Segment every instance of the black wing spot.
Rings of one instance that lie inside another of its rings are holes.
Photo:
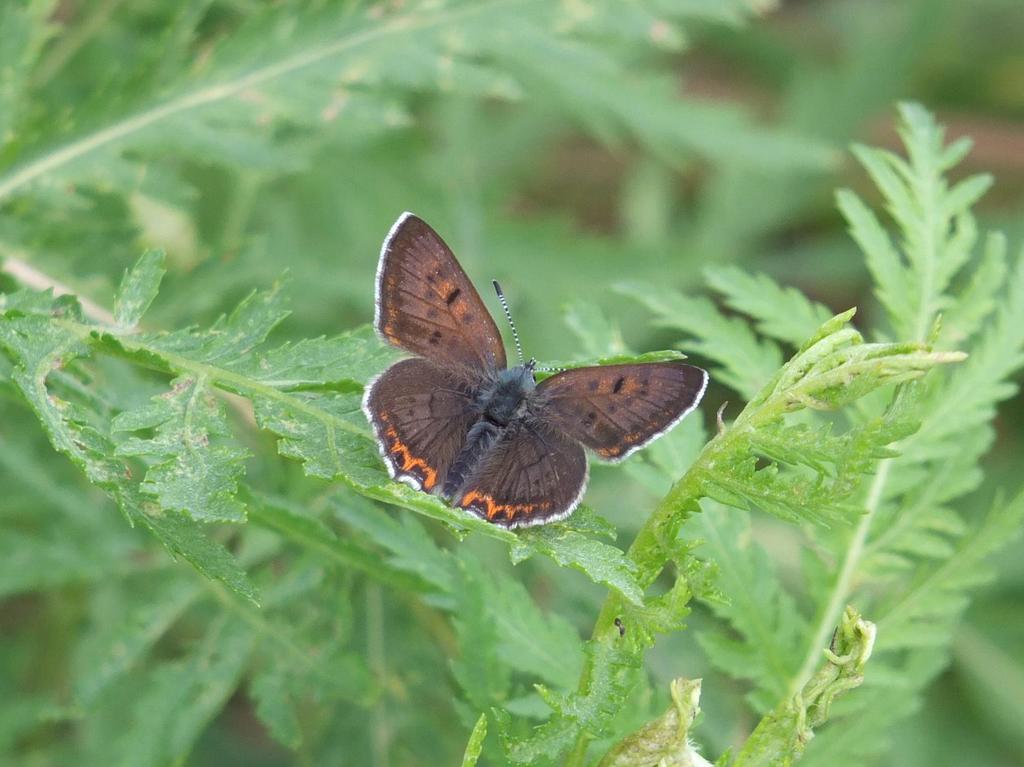
[[[433,345],[438,345],[442,337],[441,331],[435,330],[431,335],[429,339],[429,343]]]
[[[438,312],[436,308],[430,307],[427,312],[427,317],[430,319],[436,319],[438,316]]]
[[[599,383],[597,379],[593,379],[588,382],[588,389],[591,391],[595,391],[598,389]]]
[[[445,297],[446,304],[450,306],[458,297],[461,293],[461,288],[456,287]]]
[[[616,405],[610,405],[609,408],[609,413],[615,413],[618,409]]]
[[[613,393],[618,394],[621,390],[625,382],[625,377],[620,376],[616,381],[613,388]]]

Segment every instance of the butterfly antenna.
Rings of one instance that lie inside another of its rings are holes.
[[[511,314],[507,301],[500,285],[496,280],[492,280],[492,283],[509,325],[511,329],[518,357],[520,364],[524,364],[524,357],[518,333]]]

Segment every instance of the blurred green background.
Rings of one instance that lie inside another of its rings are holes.
[[[834,206],[833,190],[847,185],[877,203],[877,195],[845,150],[854,141],[897,148],[894,102],[911,98],[934,110],[952,138],[969,135],[976,145],[961,172],[994,172],[997,184],[978,210],[983,227],[1006,230],[1014,251],[1024,238],[1024,8],[1020,0],[818,0],[750,3],[650,2],[680,23],[616,29],[587,28],[586,3],[554,3],[567,18],[583,8],[573,56],[540,47],[545,29],[527,30],[537,49],[455,39],[470,63],[447,70],[410,43],[369,52],[336,74],[293,81],[269,94],[252,91],[247,130],[220,118],[111,145],[33,180],[32,195],[0,197],[0,256],[26,263],[108,308],[113,287],[144,246],[165,248],[171,270],[147,323],[157,329],[209,323],[254,288],[267,286],[287,271],[294,313],[278,338],[332,334],[371,321],[373,273],[381,240],[398,213],[412,209],[440,231],[480,287],[497,277],[509,297],[527,354],[550,360],[585,355],[565,321],[566,308],[582,323],[595,306],[618,327],[627,346],[645,352],[677,341],[650,328],[644,313],[612,291],[616,282],[642,278],[700,293],[704,266],[731,262],[765,272],[837,310],[857,305],[862,328],[876,317],[866,269]],[[0,56],[1,127],[0,171],[5,179],[36,160],[199,87],[274,57],[281,40],[323,42],[335,28],[318,20],[351,17],[354,29],[417,4],[260,3],[253,0],[177,3],[137,0],[69,0],[53,4],[12,3],[0,13],[0,40],[20,41],[45,28],[26,56]],[[20,584],[17,540],[7,536],[0,555],[0,689],[5,697],[59,699],[83,593],[140,544],[105,500],[51,453],[34,419],[13,400],[0,404],[0,507],[16,529],[25,510],[65,509],[57,537],[90,540],[73,563],[55,542],[55,575],[48,591]],[[953,661],[880,765],[1024,764],[1024,544],[1003,554],[1002,578],[972,606],[956,640]],[[188,764],[213,765],[244,752],[246,764],[290,764],[288,753],[272,743],[239,694],[202,738]],[[390,729],[394,764],[435,763],[460,751],[465,731],[439,736],[408,709],[424,692],[395,685],[388,699],[399,713]],[[515,570],[540,601],[588,631],[601,591],[542,563]],[[1024,411],[1015,399],[1001,411],[987,490],[1019,481]],[[625,499],[611,472],[596,469],[589,502],[628,534],[651,499],[640,491]],[[711,673],[687,631],[656,648],[650,666],[667,681],[683,667],[689,676]],[[259,442],[250,471],[281,490],[307,482]],[[409,668],[445,662],[407,637],[393,639],[392,652]],[[404,604],[385,593],[356,611],[381,610],[389,635],[402,632]],[[736,700],[705,701],[708,719],[743,722]],[[61,739],[69,733],[59,722],[33,739]],[[708,414],[731,394],[713,389]],[[791,557],[782,534],[776,556]],[[453,39],[475,29],[452,26]],[[36,19],[18,31],[15,17]],[[713,736],[723,746],[734,732]]]

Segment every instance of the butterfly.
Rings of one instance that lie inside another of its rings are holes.
[[[584,367],[565,370],[537,382],[535,359],[509,367],[498,328],[473,285],[443,239],[423,220],[407,211],[398,218],[383,243],[376,275],[375,328],[385,341],[414,355],[394,363],[366,386],[362,404],[390,476],[417,489],[440,496],[453,505],[508,529],[563,520],[579,506],[589,478],[585,446],[605,461],[620,461],[666,432],[699,405],[709,379],[705,370],[676,361]],[[511,323],[498,283],[494,284]]]

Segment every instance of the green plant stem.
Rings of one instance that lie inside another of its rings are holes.
[[[368,426],[342,417],[291,391],[278,389],[223,367],[195,360],[167,350],[146,345],[143,337],[82,324],[69,319],[55,320],[68,332],[70,345],[81,342],[93,344],[102,336],[108,336],[114,343],[108,343],[105,351],[114,356],[122,355],[135,364],[169,374],[188,374],[201,377],[220,390],[250,398],[258,397],[278,402],[295,412],[302,413],[324,425],[329,446],[337,454],[336,435],[340,431],[371,440]],[[459,516],[457,525],[507,543],[517,541],[515,533],[475,517]],[[41,387],[56,358],[63,354],[64,350],[58,350],[40,362],[34,376]],[[372,499],[391,501],[389,496],[352,485],[338,464],[335,477]],[[414,503],[407,507],[432,518],[452,522],[452,517],[439,514],[431,508],[433,504],[418,505]]]
[[[861,561],[865,549],[867,537],[881,502],[882,494],[891,469],[892,459],[883,459],[880,463],[870,486],[865,504],[865,511],[857,526],[832,590],[828,603],[822,613],[817,627],[811,636],[801,667],[791,680],[787,696],[792,697],[799,693],[809,681],[821,662],[821,648],[828,645],[830,636],[838,623],[852,589],[854,576]]]
[[[220,248],[221,252],[232,255],[237,254],[244,244],[246,228],[262,185],[262,179],[255,171],[245,170],[240,173],[227,210],[220,235]]]
[[[224,368],[200,362],[166,350],[154,350],[129,335],[110,334],[121,347],[131,354],[143,354],[161,358],[167,362],[169,368],[154,364],[155,369],[165,372],[187,372],[202,378],[233,393],[249,393],[287,404],[291,408],[327,423],[331,430],[337,429],[368,437],[368,429],[350,422],[334,414],[312,405],[300,398]],[[66,319],[60,324],[83,341],[89,341],[94,337],[95,329]]]
[[[637,564],[637,582],[645,589],[652,584],[672,557],[674,543],[689,512],[680,510],[693,509],[704,494],[705,472],[714,467],[716,459],[732,450],[734,442],[747,432],[752,426],[742,413],[733,425],[717,435],[706,445],[690,468],[662,499],[639,531],[626,555]],[[614,620],[628,610],[628,604],[617,592],[611,592],[603,603],[592,633],[592,640],[602,642],[613,641],[620,634]],[[586,732],[581,732],[572,751],[565,762],[566,767],[580,767],[584,765],[590,738]],[[589,686],[593,672],[593,660],[589,655],[581,672],[579,690],[584,691]]]
[[[862,358],[846,358],[839,364],[817,372],[808,369],[852,338],[837,326],[827,333],[828,323],[822,328],[822,335],[803,349],[760,394],[750,401],[731,426],[719,432],[703,449],[691,467],[670,490],[641,528],[626,555],[636,564],[636,579],[642,590],[649,587],[676,553],[676,540],[682,524],[692,512],[699,509],[698,502],[706,493],[708,478],[715,473],[716,462],[749,448],[750,435],[801,406],[816,406],[815,392],[842,386],[857,375],[886,362],[876,358],[866,346],[860,348],[869,355]],[[879,468],[868,499],[869,511],[861,521],[841,574],[814,638],[814,661],[841,613],[857,567],[861,560],[870,526],[881,500],[889,469],[884,463]],[[592,642],[613,643],[619,632],[614,619],[628,613],[629,607],[619,594],[612,592],[605,600],[594,627]],[[570,767],[583,767],[590,736],[583,729],[566,764]],[[896,382],[918,376],[927,366],[922,358],[919,368],[915,359],[902,373],[893,368],[889,381]],[[578,689],[584,695],[592,682],[594,658],[588,655],[581,673]],[[927,354],[928,364],[959,361],[965,356],[957,352]],[[833,319],[830,324],[848,320],[852,311]],[[644,650],[639,643],[632,650],[638,654]],[[803,378],[795,386],[792,377],[798,375]],[[806,662],[804,666],[814,670],[814,662]],[[904,352],[909,353],[913,348],[908,344]]]
[[[368,660],[371,671],[376,677],[381,688],[386,690],[388,673],[385,643],[385,636],[383,602],[380,586],[375,583],[366,583],[366,606],[367,616],[366,635]],[[391,737],[391,728],[386,709],[386,698],[380,698],[374,705],[372,717],[372,731],[370,735],[373,767],[389,767],[390,762],[389,757]]]

